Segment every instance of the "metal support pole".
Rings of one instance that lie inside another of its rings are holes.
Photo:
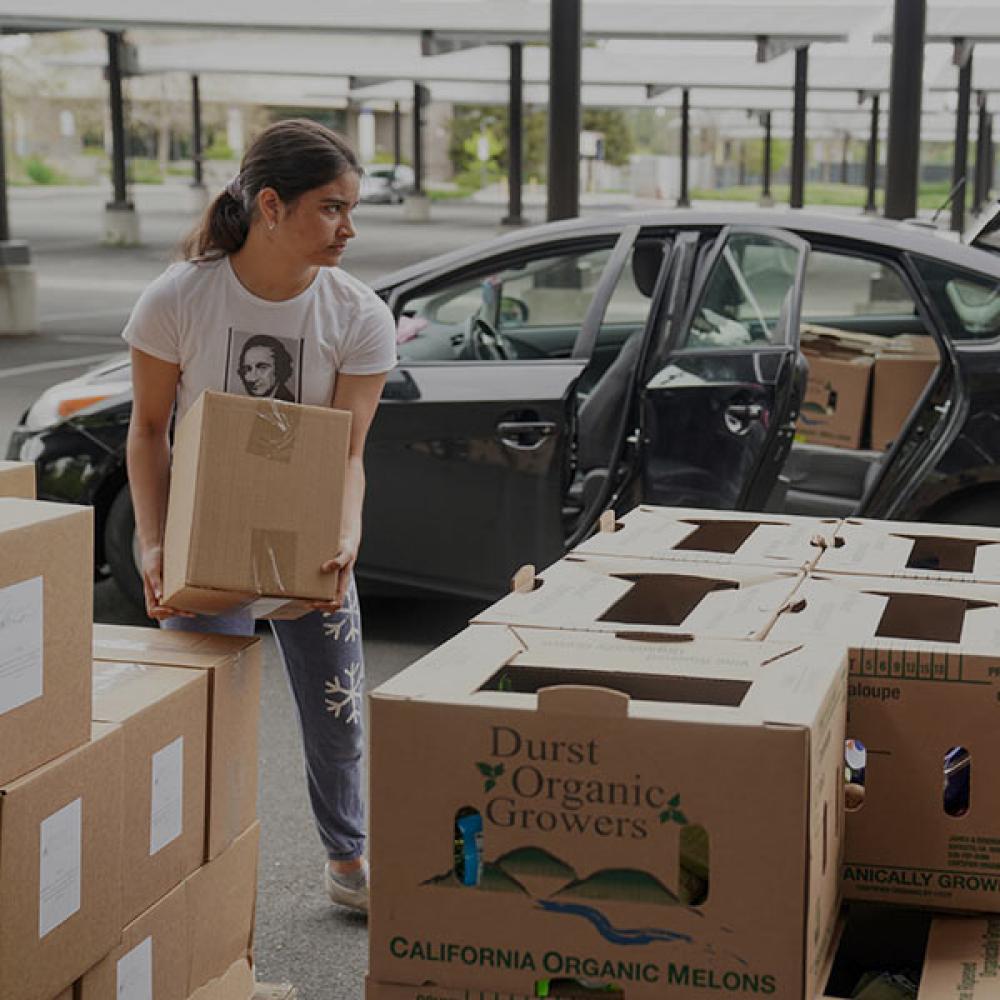
[[[579,158],[581,119],[581,92],[582,0],[550,0],[550,58],[547,191],[547,217],[548,221],[576,217],[579,212]]]
[[[508,215],[501,221],[506,225],[523,225],[522,210],[523,155],[523,42],[509,43],[509,99],[508,122]]]
[[[988,134],[987,143],[987,172],[985,192],[985,200],[988,201],[992,200],[992,196],[995,174],[995,147],[993,139],[993,115],[989,115],[987,119],[987,130]]]
[[[746,184],[747,163],[746,162],[746,145],[742,140],[738,140],[738,154],[737,181],[738,185],[742,187]]]
[[[7,243],[10,239],[10,233],[8,209],[7,176],[4,133],[3,126],[2,92],[0,92],[0,243]],[[0,86],[2,86],[2,80],[0,80]]]
[[[401,160],[401,117],[400,102],[395,100],[393,110],[393,155],[394,171],[398,170]]]
[[[889,110],[885,203],[884,213],[888,218],[901,219],[912,217],[916,215],[919,171],[921,112],[926,12],[926,0],[895,0]]]
[[[952,187],[965,182],[963,187],[954,195],[951,206],[951,219],[950,224],[953,231],[960,232],[964,229],[966,197],[968,186],[968,141],[970,117],[972,67],[972,51],[970,46],[962,56],[959,70],[958,97],[952,178]],[[956,48],[961,48],[961,43],[956,41]]]
[[[423,86],[418,82],[414,82],[413,97],[413,168],[414,176],[413,195],[420,196],[424,195],[423,180],[422,132],[423,96]]]
[[[204,187],[203,172],[203,146],[200,89],[199,76],[194,73],[191,77],[192,111],[192,144],[193,178],[192,186],[198,188]]]
[[[795,49],[792,154],[791,162],[790,207],[801,208],[804,203],[805,171],[806,165],[806,112],[808,65],[808,46],[802,46]]]
[[[763,175],[762,194],[762,200],[768,203],[772,200],[771,186],[772,176],[772,111],[765,111],[763,115],[764,135],[762,171]]]
[[[871,118],[866,165],[866,182],[867,194],[865,208],[866,214],[872,214],[876,212],[876,198],[878,159],[878,133],[880,121],[880,95],[876,93],[871,96]]]
[[[680,152],[680,188],[677,207],[690,207],[689,190],[690,119],[690,109],[689,88],[682,88]]]
[[[849,169],[850,147],[851,137],[849,133],[845,131],[842,142],[842,150],[840,178],[841,184],[846,185],[849,180]]]
[[[989,137],[989,118],[986,93],[981,91],[978,95],[977,140],[974,195],[972,213],[978,216],[981,212],[987,196],[988,185]]]
[[[133,205],[128,201],[125,141],[124,106],[122,87],[121,58],[122,32],[108,32],[107,33],[108,51],[108,70],[112,135],[112,168],[113,200],[107,207],[119,209],[131,209]]]

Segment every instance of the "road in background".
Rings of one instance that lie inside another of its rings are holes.
[[[103,206],[108,194],[99,188],[10,188],[10,209],[12,237],[29,241],[38,276],[41,330],[35,337],[0,337],[0,441],[3,447],[25,408],[49,385],[80,375],[99,361],[124,349],[119,334],[139,293],[177,256],[181,241],[198,217],[189,188],[177,184],[134,188],[134,199],[139,213],[143,246],[124,250],[100,244]],[[345,269],[366,281],[421,259],[494,236],[501,212],[494,206],[444,203],[434,206],[434,221],[423,224],[404,223],[401,206],[359,206],[355,219],[360,234],[345,254]]]

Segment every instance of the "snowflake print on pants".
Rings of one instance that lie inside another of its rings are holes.
[[[345,668],[347,687],[343,685],[340,677],[335,677],[333,681],[325,681],[327,711],[332,712],[337,719],[341,719],[341,714],[346,707],[348,711],[345,721],[349,725],[359,725],[361,720],[362,695],[363,679],[361,662],[356,662]]]
[[[346,592],[344,603],[337,612],[323,612],[323,628],[326,635],[337,641],[342,641],[346,643],[356,642],[360,635],[360,611],[356,592],[353,587]]]

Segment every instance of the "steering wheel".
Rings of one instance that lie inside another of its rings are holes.
[[[469,360],[498,361],[510,360],[512,355],[505,341],[486,320],[479,316],[472,316],[466,321],[465,338],[458,357]]]

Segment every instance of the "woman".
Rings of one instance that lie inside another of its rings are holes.
[[[363,673],[358,604],[352,573],[361,539],[361,517],[365,483],[362,459],[366,436],[388,372],[396,361],[392,313],[372,291],[337,267],[355,230],[350,216],[358,201],[361,168],[353,151],[341,137],[317,123],[296,119],[271,125],[251,144],[236,175],[185,243],[185,260],[168,268],[141,296],[122,335],[131,347],[134,402],[127,444],[128,470],[140,546],[147,611],[162,627],[250,635],[255,624],[246,610],[216,617],[188,615],[162,604],[162,548],[170,465],[168,430],[174,408],[179,419],[204,389],[274,396],[351,411],[353,415],[340,551],[327,554],[321,571],[337,575],[336,597],[298,620],[271,623],[287,671],[301,721],[311,802],[328,859],[323,875],[331,901],[366,911],[368,899],[361,764],[362,747],[361,696]]]

